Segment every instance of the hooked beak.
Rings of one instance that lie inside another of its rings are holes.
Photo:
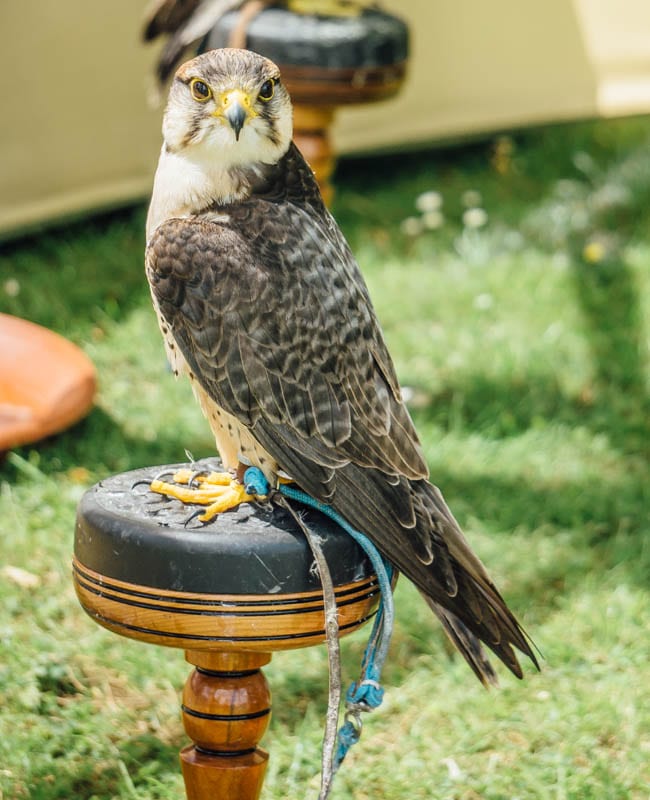
[[[239,140],[240,133],[247,119],[257,115],[252,108],[250,96],[239,90],[235,89],[225,93],[221,99],[221,107],[220,111],[228,122],[233,130],[237,141]]]

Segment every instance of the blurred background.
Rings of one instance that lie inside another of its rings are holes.
[[[649,47],[650,10],[644,0],[621,0],[614,14],[606,0],[552,0],[542,5],[524,5],[504,0],[489,3],[407,0],[386,8],[407,22],[411,41],[407,80],[397,96],[385,104],[342,109],[332,128],[335,151],[340,154],[402,149],[535,124],[589,117],[646,113],[650,107]],[[161,44],[143,45],[139,36],[147,3],[117,0],[101,13],[80,0],[56,4],[27,0],[19,4],[5,4],[0,12],[5,41],[0,87],[4,108],[0,123],[0,231],[5,234],[65,215],[146,199],[159,148],[161,108],[152,101],[153,69]]]
[[[646,800],[650,781],[650,594],[650,399],[650,5],[640,0],[555,0],[542,4],[402,1],[382,6],[405,23],[409,41],[406,60],[389,59],[378,96],[366,97],[352,71],[353,102],[301,99],[305,147],[333,189],[331,207],[362,266],[426,452],[432,475],[510,604],[543,652],[544,668],[521,683],[501,672],[502,690],[487,694],[454,655],[413,588],[400,581],[396,632],[384,678],[388,696],[337,779],[334,798]],[[178,693],[188,671],[182,655],[118,638],[92,624],[78,606],[69,576],[75,507],[86,488],[114,472],[212,455],[215,446],[188,387],[168,373],[143,271],[144,218],[161,139],[155,65],[165,43],[140,41],[147,3],[119,0],[104,8],[74,0],[55,4],[28,1],[1,5],[0,230],[0,469],[0,798],[175,799],[183,794],[176,753],[185,740],[178,713]],[[323,647],[275,656],[267,672],[274,694],[274,718],[264,743],[272,753],[263,799],[314,795],[328,669]],[[353,678],[365,643],[363,631],[344,643],[344,671]]]

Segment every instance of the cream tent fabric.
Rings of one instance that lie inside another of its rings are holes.
[[[589,116],[640,113],[650,111],[650,3],[646,0],[548,0],[544,4],[513,0],[384,0],[384,5],[410,22],[413,40],[409,78],[400,96],[381,105],[341,110],[335,123],[334,140],[339,153],[395,148],[445,140],[541,122]],[[139,42],[140,19],[147,0],[113,0],[108,4],[89,3],[85,0],[24,0],[0,3],[0,29],[4,38],[0,58],[0,237],[44,222],[147,197],[160,143],[160,112],[147,101],[154,50]]]

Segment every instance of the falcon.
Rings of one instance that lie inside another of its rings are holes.
[[[389,561],[419,588],[451,639],[485,686],[497,680],[480,642],[486,644],[518,678],[523,676],[514,647],[538,664],[529,640],[468,543],[438,489],[428,481],[429,471],[362,275],[341,231],[325,206],[312,171],[292,141],[292,106],[276,64],[247,50],[212,50],[180,66],[173,79],[163,122],[164,137],[147,222],[146,271],[168,358],[175,374],[187,376],[213,432],[225,471],[204,477],[196,488],[188,471],[175,475],[175,483],[154,482],[151,488],[180,500],[208,504],[202,521],[251,498],[241,481],[246,466],[259,467],[273,488],[287,475],[305,492],[336,510],[350,525],[366,534]]]

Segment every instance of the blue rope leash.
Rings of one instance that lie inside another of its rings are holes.
[[[347,532],[365,552],[371,563],[378,580],[381,596],[368,644],[364,653],[359,681],[351,684],[346,694],[346,708],[345,721],[338,733],[338,742],[334,762],[334,774],[352,746],[359,741],[362,728],[361,714],[377,708],[383,700],[384,691],[380,684],[381,673],[388,652],[394,621],[394,605],[391,583],[394,569],[382,556],[367,536],[350,526],[342,516],[331,507],[290,485],[280,484],[279,491],[282,495],[315,509],[328,516]],[[247,493],[263,497],[269,494],[270,487],[263,473],[257,467],[251,467],[244,473],[244,482]]]

